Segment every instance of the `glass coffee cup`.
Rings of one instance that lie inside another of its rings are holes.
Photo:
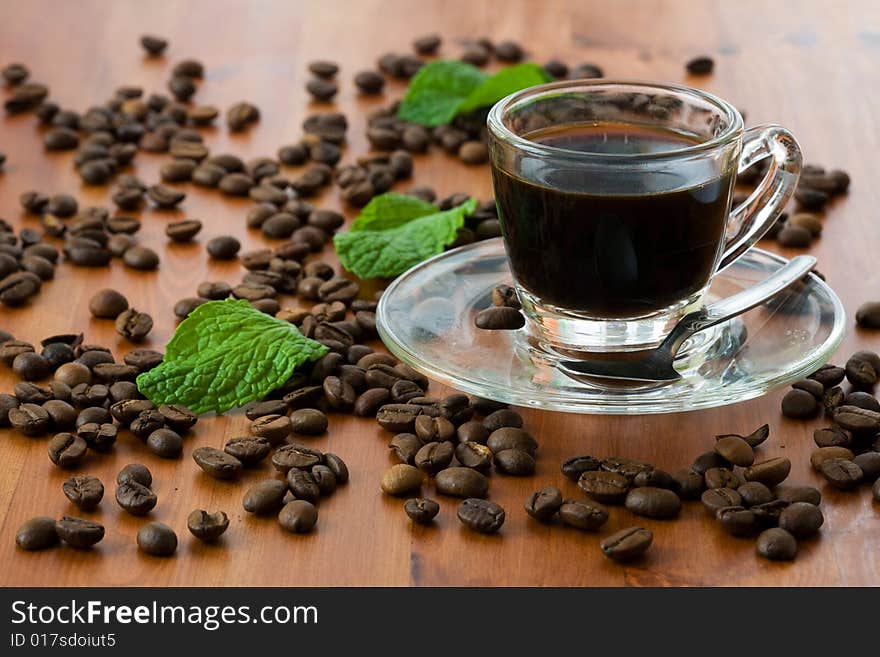
[[[597,80],[553,82],[516,93],[495,104],[487,118],[493,183],[506,252],[531,336],[545,350],[568,355],[648,349],[658,345],[684,315],[700,308],[713,276],[737,259],[771,227],[794,192],[801,168],[801,152],[791,132],[771,124],[744,130],[742,117],[732,105],[703,91],[675,85]],[[768,157],[767,172],[745,203],[730,209],[737,174]]]

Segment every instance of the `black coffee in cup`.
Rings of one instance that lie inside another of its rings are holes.
[[[607,166],[595,172],[524,154],[513,172],[493,166],[495,194],[512,273],[519,284],[544,304],[601,318],[633,318],[660,311],[699,292],[712,277],[721,251],[735,172],[722,170],[704,156],[678,165],[674,172],[648,171],[629,162],[616,167],[611,157]],[[520,135],[539,144],[584,154],[621,155],[647,155],[673,152],[680,159],[682,150],[702,143],[699,138],[663,127],[607,122],[557,125]]]

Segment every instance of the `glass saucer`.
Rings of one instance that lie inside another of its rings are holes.
[[[491,305],[491,292],[498,284],[511,284],[512,279],[501,239],[483,241],[440,254],[400,275],[383,293],[376,316],[381,339],[395,356],[433,379],[464,392],[512,404],[567,412],[620,415],[677,412],[715,407],[754,398],[810,374],[827,361],[843,339],[846,315],[838,296],[814,274],[763,305],[713,329],[696,334],[692,343],[684,347],[674,366],[683,378],[661,387],[615,387],[571,378],[556,367],[556,356],[530,341],[527,331],[486,331],[474,327],[474,314]],[[758,282],[784,264],[785,258],[754,248],[714,278],[706,302],[735,293]]]

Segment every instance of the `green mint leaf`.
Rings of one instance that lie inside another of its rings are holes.
[[[466,113],[484,107],[489,107],[509,95],[523,89],[548,82],[552,79],[543,68],[533,63],[523,63],[502,69],[490,77],[468,95],[458,107],[458,113]]]
[[[463,204],[446,211],[437,211],[435,207],[432,213],[410,219],[393,227],[370,229],[351,230],[339,233],[333,238],[337,254],[344,267],[362,278],[388,278],[396,276],[426,259],[442,252],[446,246],[455,241],[459,229],[463,226],[465,216],[474,212],[476,208],[476,200],[471,198]],[[375,226],[386,225],[379,217],[373,220]]]
[[[464,100],[487,79],[487,75],[472,65],[463,62],[450,60],[439,60],[423,65],[411,80],[398,111],[398,116],[408,121],[431,127],[450,122],[459,112],[459,107]]]
[[[212,411],[219,413],[261,398],[287,381],[296,368],[309,361],[317,360],[327,352],[327,347],[302,335],[293,324],[277,319],[255,309],[246,300],[226,300],[206,303],[195,309],[177,328],[174,335],[167,345],[163,362],[157,367],[137,376],[138,390],[155,404],[182,404],[197,413]]]
[[[375,197],[362,209],[361,213],[353,222],[350,227],[350,231],[373,230],[384,230],[397,227],[413,219],[428,215],[437,213],[437,206],[413,196],[389,192]]]

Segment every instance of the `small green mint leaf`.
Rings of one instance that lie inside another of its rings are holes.
[[[511,94],[526,88],[548,82],[553,79],[543,68],[534,63],[523,63],[502,69],[490,77],[468,95],[458,107],[458,113],[466,113],[484,107],[492,106],[500,100]]]
[[[373,230],[383,230],[399,226],[411,220],[419,217],[437,213],[437,206],[413,196],[389,192],[375,197],[362,209],[361,213],[353,222],[350,227],[350,231]]]
[[[334,238],[337,254],[344,267],[362,278],[388,278],[396,276],[426,259],[442,252],[446,246],[455,241],[458,230],[463,226],[465,216],[474,212],[476,208],[476,200],[472,198],[460,205],[447,211],[439,211],[413,219],[395,227],[382,230],[361,230],[338,233]]]
[[[459,112],[459,106],[473,91],[487,79],[487,75],[472,65],[463,62],[450,60],[439,60],[423,65],[411,80],[398,111],[398,116],[408,121],[431,127],[450,122]]]
[[[198,307],[177,328],[174,335],[167,345],[163,362],[157,367],[139,375],[137,379],[138,390],[155,404],[182,404],[197,413],[212,411],[219,413],[261,398],[287,381],[296,368],[309,361],[317,360],[327,352],[327,347],[302,335],[293,325],[256,310],[246,300],[227,300],[206,303]]]

